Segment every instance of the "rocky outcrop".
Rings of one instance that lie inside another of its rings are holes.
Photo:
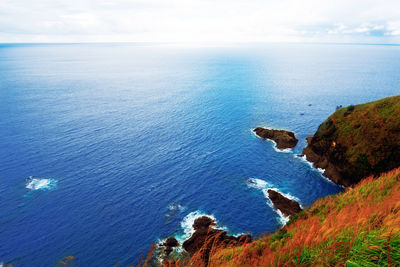
[[[258,136],[263,139],[269,139],[275,142],[277,148],[282,150],[283,149],[292,148],[296,146],[298,142],[298,139],[296,138],[294,133],[289,131],[284,130],[280,130],[268,129],[260,127],[258,127],[253,130],[257,136]]]
[[[160,244],[161,247],[164,247],[164,256],[167,257],[168,257],[175,247],[178,247],[180,245],[177,239],[173,237],[169,237],[167,240]]]
[[[340,108],[324,122],[319,127],[316,133],[311,137],[307,138],[308,146],[302,151],[308,161],[313,162],[315,167],[325,169],[324,175],[336,183],[345,186],[350,186],[356,184],[362,179],[371,175],[377,176],[381,173],[395,168],[400,166],[400,96],[395,96],[365,104]]]
[[[211,250],[217,248],[224,248],[237,246],[242,245],[245,243],[251,242],[251,236],[247,235],[243,235],[236,237],[228,235],[226,231],[222,230],[214,229],[213,227],[215,224],[214,220],[206,216],[198,217],[194,222],[193,227],[195,231],[190,238],[185,241],[182,246],[189,254],[192,257],[197,252],[201,250],[200,257],[200,265],[207,265]]]
[[[271,201],[272,202],[275,209],[281,211],[281,212],[285,217],[289,217],[294,215],[299,212],[303,210],[302,209],[299,203],[294,200],[288,198],[284,196],[280,193],[274,190],[270,189],[268,189],[268,196]]]

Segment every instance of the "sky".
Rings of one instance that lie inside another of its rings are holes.
[[[5,43],[32,42],[152,42],[195,43],[302,42],[382,43],[400,44],[400,0],[198,0],[0,0],[0,42]]]

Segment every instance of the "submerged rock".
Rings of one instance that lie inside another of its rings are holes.
[[[292,216],[301,211],[302,211],[302,209],[297,201],[290,199],[284,196],[280,193],[274,190],[270,189],[268,189],[268,196],[276,210],[280,210],[284,216],[288,217]]]
[[[298,139],[296,138],[294,133],[289,131],[284,130],[280,130],[268,129],[260,127],[258,127],[253,130],[256,134],[258,136],[263,139],[268,139],[272,140],[276,143],[276,147],[279,149],[283,149],[292,148],[296,146],[298,142]]]

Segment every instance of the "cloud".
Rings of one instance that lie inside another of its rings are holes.
[[[247,42],[270,41],[332,41],[353,40],[357,42],[400,42],[400,0],[338,0],[334,1],[320,0],[212,0],[63,0],[1,0],[0,5],[0,42],[24,42],[37,41],[60,42],[101,41],[183,42]]]

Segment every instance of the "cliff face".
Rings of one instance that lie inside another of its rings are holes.
[[[303,151],[309,161],[313,162],[315,167],[321,168],[325,169],[324,175],[336,183],[341,185],[348,186],[355,184],[364,178],[372,174],[376,176],[383,172],[390,170],[396,167],[400,166],[400,96],[396,96],[364,104],[342,108],[338,110],[322,123],[315,134],[307,139],[308,145]]]

